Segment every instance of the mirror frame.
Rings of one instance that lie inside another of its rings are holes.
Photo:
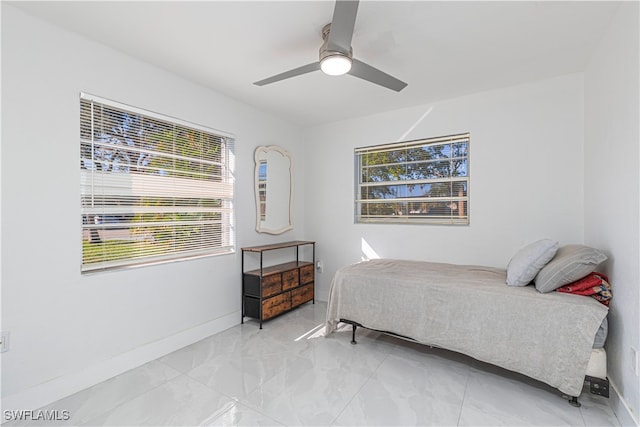
[[[293,170],[294,163],[291,154],[283,148],[273,145],[268,146],[258,146],[255,151],[254,156],[255,167],[254,176],[254,187],[256,207],[256,231],[260,233],[279,234],[283,233],[286,231],[293,229],[293,195],[294,191]],[[277,152],[289,160],[289,212],[288,225],[278,229],[265,228],[261,223],[260,199],[259,192],[259,180],[260,156],[273,151]]]

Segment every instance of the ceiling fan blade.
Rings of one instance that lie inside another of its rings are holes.
[[[309,73],[315,71],[320,70],[320,62],[315,62],[281,73],[273,76],[253,83],[254,85],[261,86],[265,85],[286,79],[297,76]]]
[[[345,52],[349,52],[351,45],[359,1],[355,0],[337,0],[335,5],[333,17],[327,43],[328,50]]]
[[[352,65],[351,70],[347,73],[349,74],[398,92],[405,88],[408,84],[367,64],[360,61],[354,58],[352,61]]]

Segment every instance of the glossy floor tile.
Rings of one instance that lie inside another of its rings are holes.
[[[518,374],[476,361],[463,355],[421,345],[360,328],[357,334],[358,345],[351,345],[351,329],[345,325],[338,332],[327,337],[323,336],[326,303],[308,304],[264,324],[263,331],[253,319],[210,337],[43,408],[50,411],[68,411],[72,417],[59,425],[284,426],[313,425],[357,426],[402,426],[417,425],[462,426],[526,425],[539,426],[620,426],[607,399],[584,392],[580,398],[582,408],[571,407],[557,390]],[[42,424],[10,422],[2,427]]]

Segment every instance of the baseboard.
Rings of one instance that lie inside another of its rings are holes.
[[[2,410],[35,410],[113,377],[163,356],[174,351],[238,324],[241,316],[238,311],[178,333],[171,336],[145,345],[72,373],[54,379],[14,394],[2,397]]]
[[[611,406],[616,415],[621,426],[627,427],[640,427],[640,420],[634,415],[625,399],[621,396],[615,383],[609,379],[611,388],[610,401]]]

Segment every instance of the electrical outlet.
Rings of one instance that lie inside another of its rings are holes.
[[[635,347],[631,347],[631,357],[632,367],[633,371],[636,376],[640,376],[640,363],[638,351]]]
[[[5,352],[9,350],[9,331],[6,332],[2,331],[4,332],[0,332],[0,352]]]
[[[316,262],[316,268],[319,273],[322,273],[323,271],[323,262],[324,261],[320,260]]]

